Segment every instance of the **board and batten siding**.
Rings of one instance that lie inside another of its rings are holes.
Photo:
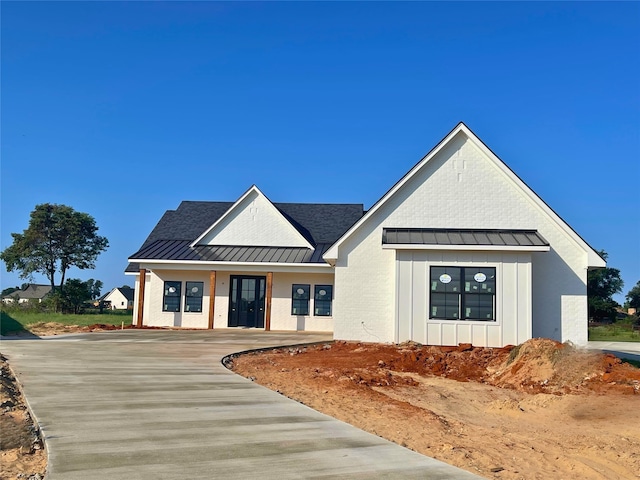
[[[462,343],[470,343],[475,346],[498,347],[508,344],[519,344],[531,338],[531,253],[441,252],[398,250],[396,261],[396,321],[395,342],[403,342],[408,340],[431,345],[456,345]],[[496,267],[495,321],[462,321],[429,319],[430,305],[430,266],[483,267]]]

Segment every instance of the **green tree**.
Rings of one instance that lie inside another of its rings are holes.
[[[4,297],[5,296],[13,293],[20,290],[20,287],[16,286],[17,287],[9,287],[2,290],[2,292],[0,292],[0,297]]]
[[[614,321],[616,316],[616,308],[620,306],[611,296],[621,292],[624,284],[618,269],[606,267],[589,271],[588,273],[587,286],[589,317],[596,321],[607,319]],[[606,261],[608,255],[603,249],[597,253]]]
[[[86,281],[89,291],[91,300],[95,300],[100,297],[102,286],[103,288],[103,282],[99,280],[90,279]]]
[[[89,282],[84,282],[79,279],[68,279],[65,283],[63,288],[57,291],[59,298],[58,300],[63,310],[72,312],[76,314],[80,312],[84,303],[91,299],[91,294]]]
[[[626,296],[626,306],[640,310],[640,281],[638,281],[634,287],[630,289]]]
[[[7,271],[20,271],[20,278],[30,279],[34,273],[44,274],[55,289],[55,275],[59,271],[61,276],[60,287],[64,285],[66,272],[71,267],[82,269],[95,268],[95,261],[98,255],[108,247],[108,240],[104,237],[97,235],[98,228],[93,217],[85,213],[77,212],[69,206],[45,203],[37,206],[31,213],[28,228],[21,233],[12,233],[13,244],[0,253],[0,258],[5,262]]]

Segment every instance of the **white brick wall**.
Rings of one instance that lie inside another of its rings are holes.
[[[461,132],[435,156],[380,208],[369,217],[340,248],[336,271],[336,285],[335,338],[390,342],[394,340],[395,251],[381,249],[382,228],[387,227],[506,229],[536,229],[551,243],[551,251],[532,253],[532,272],[533,336],[542,336],[582,344],[586,342],[587,324],[586,293],[587,256],[582,248]]]
[[[145,289],[145,298],[143,324],[149,326],[200,328],[207,328],[208,322],[209,299],[208,295],[209,287],[209,276],[207,271],[157,270],[148,273]],[[204,292],[202,312],[184,312],[185,281],[199,281],[204,283]],[[182,281],[180,312],[162,312],[165,281]]]
[[[302,236],[282,215],[265,196],[256,191],[252,191],[238,204],[234,206],[229,216],[224,218],[218,225],[201,240],[198,244],[223,245],[309,247],[308,243]]]
[[[281,273],[275,272],[273,278],[271,325],[272,330],[333,332],[334,323],[332,316],[314,316],[314,285],[334,285],[334,273],[323,274]],[[291,315],[292,295],[292,284],[310,284],[310,315],[304,316],[297,316]]]
[[[208,328],[209,296],[209,272],[204,270],[155,270],[147,274],[143,323],[149,326],[198,328]],[[297,330],[331,332],[333,328],[333,317],[313,316],[313,297],[315,285],[334,284],[334,276],[332,272],[323,274],[312,273],[274,272],[273,277],[271,323],[271,330]],[[266,276],[266,272],[236,272],[216,271],[216,294],[214,307],[214,328],[228,328],[229,292],[230,278],[232,274]],[[293,283],[309,284],[311,288],[310,310],[311,316],[291,316],[291,296]],[[201,313],[184,311],[185,281],[200,281],[204,283],[203,309]],[[162,306],[165,281],[182,281],[181,312],[162,312]],[[137,296],[139,292],[139,282],[136,280],[136,297],[134,307],[134,325],[137,318]]]

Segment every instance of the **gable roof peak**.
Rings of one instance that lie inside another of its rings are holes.
[[[271,217],[274,218],[278,217],[290,227],[290,238],[295,238],[294,242],[295,246],[303,246],[313,250],[314,246],[310,242],[299,230],[292,222],[289,216],[284,214],[254,183],[232,206],[227,209],[225,213],[212,224],[190,244],[192,248],[199,244],[226,222],[233,219],[234,214],[242,212],[244,202],[253,194],[255,196],[253,200],[262,198],[266,202],[267,210],[271,210],[276,217]]]
[[[587,253],[589,266],[597,267],[606,266],[604,262],[594,249],[539,196],[464,123],[461,121],[434,147],[422,158],[402,177],[367,211],[365,215],[340,237],[324,254],[323,258],[331,263],[338,258],[338,250],[341,244],[391,198],[433,158],[441,151],[461,132],[482,152],[487,159],[495,165],[543,211],[550,218],[578,245]]]

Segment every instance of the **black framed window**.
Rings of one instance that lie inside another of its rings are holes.
[[[305,284],[292,284],[292,302],[291,315],[309,315],[310,286],[311,285]]]
[[[458,320],[489,321],[496,321],[495,295],[496,289],[496,267],[456,267],[450,266],[438,267],[432,266],[430,270],[430,319]]]
[[[163,307],[162,311],[167,312],[180,312],[181,284],[181,282],[173,281],[165,281],[164,284]]]
[[[332,316],[332,297],[333,285],[315,285],[314,298],[314,316]]]
[[[204,284],[203,282],[194,282],[186,281],[185,302],[185,312],[202,312],[202,304]]]

